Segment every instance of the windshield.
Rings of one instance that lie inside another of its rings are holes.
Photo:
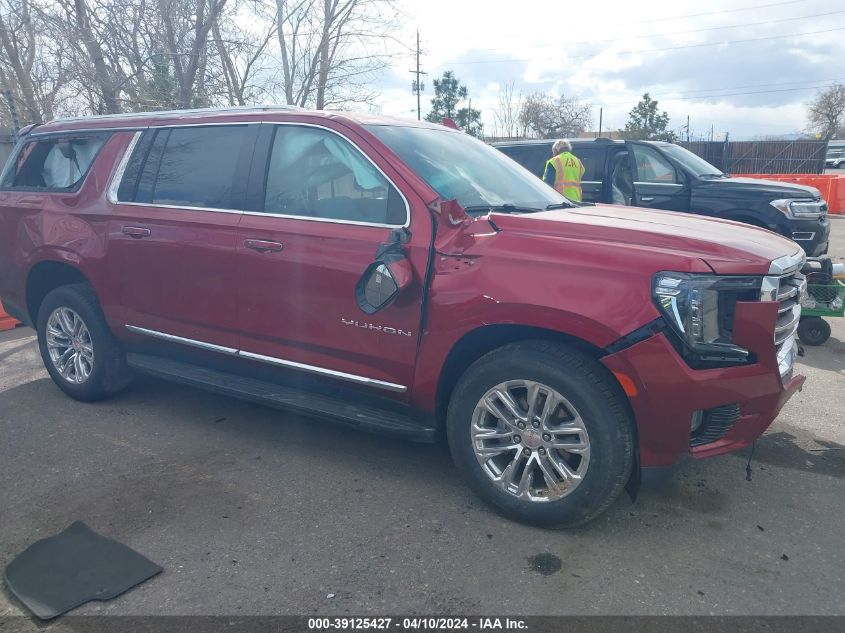
[[[541,210],[551,205],[570,205],[567,199],[528,171],[496,149],[466,134],[452,131],[400,126],[368,125],[368,129],[394,152],[444,199],[456,199],[464,208],[512,205],[520,210],[533,209]]]
[[[725,175],[720,170],[695,154],[686,149],[676,145],[664,145],[659,148],[680,163],[687,169],[695,175],[700,176],[706,176],[710,175],[717,176]]]

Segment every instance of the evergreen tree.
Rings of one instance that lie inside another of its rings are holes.
[[[619,130],[624,139],[639,140],[657,140],[673,142],[677,140],[674,132],[667,130],[669,119],[667,112],[658,113],[658,101],[651,98],[649,94],[645,93],[637,105],[629,112],[629,118],[624,130]]]

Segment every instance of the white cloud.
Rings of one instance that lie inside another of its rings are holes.
[[[422,65],[429,73],[423,98],[423,115],[429,110],[433,78],[450,69],[469,89],[475,107],[481,107],[486,127],[492,132],[493,114],[500,87],[513,81],[525,94],[540,90],[576,95],[594,104],[596,125],[600,106],[604,111],[604,129],[621,127],[642,93],[648,91],[672,117],[671,126],[678,129],[690,114],[694,132],[722,128],[736,135],[781,134],[804,128],[804,103],[814,96],[814,86],[845,80],[845,6],[825,0],[718,0],[705,4],[693,0],[611,1],[591,3],[560,3],[547,0],[495,0],[464,2],[441,0],[407,1],[403,6],[408,18],[408,32],[404,39],[411,46],[418,26],[424,50]],[[395,62],[392,72],[384,78],[381,102],[385,114],[416,117],[416,98],[410,94],[412,55],[407,53]],[[797,34],[817,31],[830,31],[807,36]],[[761,9],[736,11],[757,4]]]

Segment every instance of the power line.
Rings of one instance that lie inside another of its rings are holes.
[[[845,9],[830,12],[792,17],[768,21],[709,27],[679,31],[675,31],[645,35],[633,35],[622,38],[615,38],[600,40],[567,41],[566,45],[589,44],[604,44],[630,40],[655,38],[686,34],[747,27],[757,27],[786,22],[823,17],[845,13]],[[535,44],[521,45],[521,48],[558,48],[560,43],[552,44]],[[496,51],[507,50],[500,47],[487,47],[483,48],[473,48],[472,51]]]
[[[772,36],[734,40],[726,40],[715,42],[673,46],[669,47],[622,51],[614,51],[619,55],[629,54],[648,53],[679,50],[684,49],[716,46],[780,39],[827,33],[845,30],[845,26],[832,29]],[[526,58],[505,58],[507,59],[458,61],[441,64],[444,66],[455,65],[467,65],[497,63],[528,62],[535,60]],[[579,59],[591,59],[599,56],[605,51],[595,54],[567,56],[566,60]]]
[[[733,13],[772,7],[782,6],[806,2],[809,0],[789,0],[786,1],[764,4],[754,6],[730,9],[677,16],[671,16],[641,20],[627,22],[624,24],[637,24],[676,20],[713,15],[720,15],[728,13]]]
[[[756,91],[748,91],[698,95],[682,97],[665,96],[661,96],[661,100],[666,101],[689,100],[701,100],[731,96],[739,96],[797,91],[808,90],[831,87],[836,84],[821,84],[819,85]],[[623,101],[611,102],[602,102],[602,105],[622,105],[631,104],[631,99]]]

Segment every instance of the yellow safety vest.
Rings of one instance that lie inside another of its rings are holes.
[[[570,152],[564,152],[546,161],[546,169],[550,164],[555,170],[555,178],[554,189],[568,198],[575,201],[581,201],[582,195],[581,179],[585,170],[580,160]]]

